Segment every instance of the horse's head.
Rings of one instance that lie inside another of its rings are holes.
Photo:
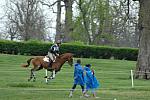
[[[68,64],[71,66],[73,66],[73,56],[69,58],[68,59]]]
[[[60,55],[62,59],[63,59],[68,62],[68,63],[71,67],[73,64],[73,54],[71,53],[67,53]]]

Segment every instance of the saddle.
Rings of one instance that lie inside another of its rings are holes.
[[[44,62],[48,63],[48,69],[51,69],[52,60],[51,59],[49,56],[45,56],[43,59]]]

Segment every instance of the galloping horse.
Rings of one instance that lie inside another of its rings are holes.
[[[52,73],[48,78],[48,79],[52,79],[54,78],[56,73],[61,70],[61,68],[66,61],[68,61],[69,65],[71,65],[72,67],[73,63],[73,54],[71,53],[65,53],[61,55],[56,57],[56,61],[51,63],[51,65],[49,68],[49,62],[47,62],[42,59],[46,58],[43,56],[32,58],[31,58],[27,60],[27,64],[22,65],[22,67],[27,67],[29,66],[31,61],[32,61],[33,68],[31,70],[31,74],[29,79],[27,80],[30,81],[33,77],[33,81],[37,80],[36,79],[35,74],[34,72],[40,70],[44,68],[44,69],[48,69],[47,70],[52,72]]]

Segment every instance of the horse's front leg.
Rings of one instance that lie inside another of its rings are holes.
[[[55,77],[55,70],[53,70],[49,78],[47,79],[54,79]]]
[[[55,73],[56,74],[55,70],[53,70],[52,75],[52,79],[56,78],[55,77]]]

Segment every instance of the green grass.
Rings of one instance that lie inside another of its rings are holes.
[[[71,88],[73,84],[73,67],[70,67],[67,63],[63,66],[62,70],[58,73],[57,74],[55,79],[50,81],[47,85],[44,78],[45,74],[45,70],[41,70],[35,73],[37,78],[36,82],[28,82],[27,80],[29,76],[31,67],[27,68],[22,68],[20,65],[27,62],[25,61],[32,56],[11,55],[0,54],[0,100],[71,100],[82,100],[86,98],[80,98],[81,93],[80,86],[78,86],[76,91],[74,93],[73,98],[68,98],[69,90],[66,90]],[[89,59],[81,58],[82,62],[82,66],[88,63],[92,64],[92,65],[96,72],[96,76],[99,81],[100,81],[101,85],[101,86],[97,91],[97,96],[99,96],[101,100],[114,100],[115,97],[118,100],[149,100],[150,96],[150,84],[149,86],[150,81],[146,80],[134,80],[134,84],[135,86],[133,89],[131,86],[130,71],[131,69],[135,69],[136,62],[132,61],[120,60],[115,60],[93,59]],[[88,98],[88,100],[95,100],[92,98]],[[88,93],[91,94],[91,92]],[[76,57],[75,60],[77,59]]]

